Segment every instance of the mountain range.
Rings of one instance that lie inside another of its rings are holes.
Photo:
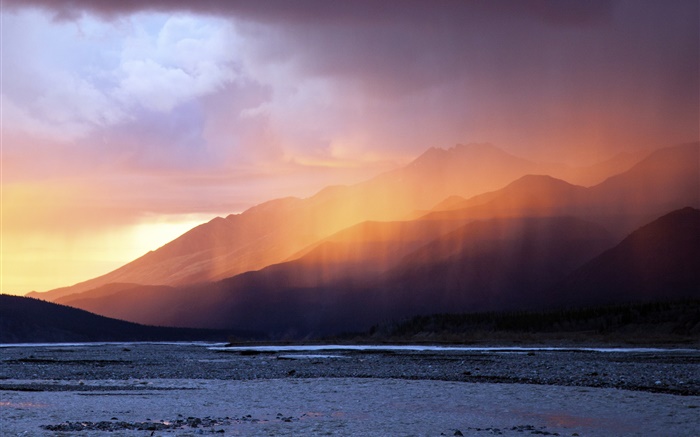
[[[328,187],[309,199],[284,198],[262,204],[239,214],[215,219],[197,227],[164,246],[104,276],[69,287],[30,295],[115,318],[154,325],[260,331],[276,338],[302,338],[363,329],[379,322],[438,312],[533,309],[604,303],[699,297],[700,283],[694,267],[700,264],[697,231],[700,227],[700,149],[698,142],[656,150],[632,164],[629,157],[589,168],[591,176],[569,169],[570,180],[564,180],[564,166],[539,164],[515,157],[488,145],[459,146],[448,150],[430,149],[409,165],[352,187]],[[588,187],[571,183],[575,180],[593,182]]]
[[[587,168],[572,168],[564,165],[538,163],[514,156],[488,144],[457,145],[449,150],[431,148],[405,167],[382,174],[368,181],[351,186],[331,186],[306,199],[290,198],[276,199],[253,207],[240,214],[218,217],[193,229],[169,243],[105,275],[77,284],[43,293],[30,293],[28,296],[51,300],[67,295],[89,290],[111,283],[134,283],[146,285],[183,285],[222,279],[284,261],[318,241],[350,226],[366,221],[393,221],[419,217],[449,196],[471,197],[484,192],[499,189],[517,178],[530,174],[558,174],[574,182],[599,180],[602,174],[611,175],[631,167],[638,155],[625,155]],[[580,175],[590,173],[596,176],[586,178]]]

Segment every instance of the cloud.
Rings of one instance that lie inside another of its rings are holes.
[[[555,23],[562,22],[571,25],[584,25],[596,22],[610,13],[615,1],[599,0],[592,4],[582,5],[578,0],[502,0],[496,3],[488,1],[465,2],[458,0],[440,0],[436,2],[421,0],[389,0],[381,2],[370,0],[359,0],[352,2],[328,2],[324,0],[301,0],[290,3],[286,0],[269,0],[265,2],[243,1],[200,0],[196,2],[185,0],[124,0],[117,2],[106,0],[4,0],[7,7],[38,7],[53,11],[57,19],[74,19],[85,12],[111,17],[144,11],[153,12],[185,12],[205,14],[236,16],[252,20],[272,23],[295,22],[304,24],[321,22],[344,23],[353,23],[390,21],[412,17],[417,20],[438,16],[449,16],[461,18],[466,14],[480,13],[485,14],[491,13],[519,15],[524,14]]]
[[[250,165],[271,168],[301,162],[351,166],[409,159],[430,146],[448,146],[458,142],[489,141],[523,155],[566,157],[568,148],[594,148],[607,156],[625,147],[651,147],[690,139],[697,131],[697,2],[679,1],[675,9],[656,1],[532,1],[470,2],[453,1],[349,2],[304,1],[296,2],[74,1],[10,0],[5,3],[13,17],[29,14],[27,6],[42,9],[32,28],[62,29],[61,37],[41,38],[58,41],[52,51],[73,54],[70,62],[55,60],[37,40],[23,50],[45,63],[34,88],[15,81],[8,87],[15,91],[3,97],[26,120],[42,121],[54,132],[63,125],[71,138],[89,139],[98,149],[140,168],[209,168],[219,172]],[[61,92],[45,92],[48,72],[59,71],[69,79],[56,86]],[[73,93],[81,103],[58,109],[56,104]],[[77,25],[83,36],[68,40],[65,33]],[[27,31],[12,41],[32,39]],[[28,76],[21,68],[15,77]]]
[[[174,16],[167,18],[156,36],[141,31],[138,36],[127,39],[119,68],[120,82],[115,93],[126,105],[135,100],[146,109],[163,112],[171,111],[177,105],[220,90],[236,78],[234,67],[236,59],[235,52],[229,49],[233,34],[226,23],[219,20],[202,20],[184,16]]]
[[[65,36],[75,31],[75,26],[67,25],[39,27],[40,15],[35,13],[27,13],[9,17],[3,14],[2,39],[3,63],[2,79],[3,129],[27,132],[39,137],[68,141],[84,135],[95,127],[107,123],[116,123],[124,118],[124,113],[113,104],[109,96],[85,72],[81,63],[71,64],[76,53],[70,50],[70,37]],[[41,50],[46,41],[54,41],[59,52],[65,52],[65,57],[54,51]],[[87,58],[93,47],[85,46],[82,51]],[[26,30],[35,28],[38,32],[29,34]],[[47,54],[40,58],[37,53]]]
[[[386,2],[364,1],[349,2],[305,1],[241,2],[199,1],[61,1],[32,0],[17,2],[11,0],[6,3],[15,8],[31,6],[43,8],[58,17],[74,19],[87,13],[114,20],[140,12],[160,12],[170,14],[193,13],[226,18],[235,22],[254,48],[250,52],[258,63],[293,63],[302,73],[357,79],[372,93],[403,93],[462,75],[465,67],[475,68],[474,58],[486,51],[494,51],[493,59],[503,58],[515,49],[512,44],[522,39],[513,33],[519,30],[529,33],[542,25],[591,26],[611,15],[612,1],[600,1],[582,7],[578,2],[549,0],[484,2],[443,1],[436,4],[424,1],[392,1]],[[184,53],[188,52],[181,43],[177,48]],[[504,24],[513,28],[503,32]]]
[[[136,101],[145,109],[161,112],[167,112],[182,103],[215,91],[229,81],[233,79],[234,75],[231,71],[221,68],[212,63],[199,66],[197,71],[189,73],[181,68],[168,68],[150,59],[125,61],[120,67],[124,75],[115,94],[119,99],[127,104]]]
[[[27,12],[2,17],[5,24],[3,43],[4,60],[3,73],[3,104],[10,108],[5,117],[7,127],[46,137],[69,141],[84,137],[97,129],[129,122],[149,111],[166,113],[178,106],[222,89],[235,80],[235,57],[227,48],[228,24],[220,20],[196,20],[190,17],[132,17],[128,23],[99,24],[91,17],[82,17],[75,25],[68,23],[51,25],[42,14]],[[112,51],[107,54],[96,54],[94,46],[106,42]],[[35,39],[26,28],[42,29],[43,38]],[[97,34],[85,33],[87,28],[102,28]],[[66,60],[51,53],[64,53],[73,59]],[[47,41],[52,41],[50,48],[45,45]],[[112,41],[123,41],[116,46]]]

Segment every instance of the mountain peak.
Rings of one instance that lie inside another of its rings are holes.
[[[447,154],[447,150],[442,148],[435,147],[431,147],[422,154],[412,161],[410,165],[414,165],[426,162],[432,162],[443,159],[446,154]]]
[[[535,175],[531,174],[520,177],[504,188],[504,192],[509,193],[529,193],[543,195],[546,193],[558,193],[562,195],[569,193],[582,192],[586,190],[586,188],[571,184],[563,180],[546,175]]]
[[[468,144],[456,144],[455,146],[445,149],[444,148],[432,147],[427,150],[411,163],[413,165],[419,165],[425,163],[432,163],[450,160],[460,157],[472,157],[476,158],[497,157],[502,157],[507,156],[512,158],[516,157],[489,143],[470,143]]]
[[[512,182],[509,186],[550,186],[554,185],[567,186],[576,186],[563,180],[548,175],[544,175],[528,174],[530,175],[525,175]]]

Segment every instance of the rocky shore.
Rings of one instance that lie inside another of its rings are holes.
[[[700,351],[690,349],[633,351],[551,350],[426,351],[261,351],[252,349],[214,350],[200,344],[109,344],[88,346],[72,345],[0,347],[0,392],[3,398],[3,427],[12,422],[16,433],[29,426],[28,435],[161,435],[191,435],[210,433],[230,435],[274,435],[299,433],[344,435],[343,430],[371,436],[372,428],[356,418],[375,415],[370,408],[389,408],[384,415],[396,414],[409,424],[413,414],[433,414],[421,422],[426,429],[398,434],[435,435],[604,435],[613,428],[596,428],[593,423],[621,425],[616,421],[623,416],[629,433],[619,428],[615,435],[637,435],[629,418],[645,404],[653,411],[663,405],[675,414],[679,432],[699,426],[700,397]],[[590,423],[574,418],[561,421],[540,418],[540,409],[551,415],[571,402],[569,415],[605,417]],[[473,408],[480,408],[491,402],[494,409],[507,407],[508,419],[474,416]],[[43,415],[34,405],[51,405],[58,411]],[[450,414],[451,404],[477,405]],[[663,420],[650,415],[646,428]],[[81,403],[105,406],[84,411]],[[603,409],[600,398],[612,405]],[[309,403],[323,405],[311,409]],[[59,405],[64,398],[69,406]],[[334,429],[339,423],[347,428]]]
[[[682,395],[700,395],[700,350],[678,349],[674,351],[606,352],[571,350],[491,351],[335,351],[328,353],[261,352],[253,349],[238,349],[228,352],[213,350],[201,345],[143,344],[114,345],[83,347],[10,347],[1,349],[0,374],[0,389],[11,389],[3,380],[28,380],[34,390],[89,390],[89,385],[77,383],[92,380],[186,379],[250,380],[280,378],[390,378],[394,379],[537,384],[588,387],[605,387]],[[65,382],[59,385],[45,383],[52,380]]]

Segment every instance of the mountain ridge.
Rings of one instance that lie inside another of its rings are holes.
[[[556,293],[560,295],[579,296],[571,302],[584,305],[592,301],[607,303],[624,303],[634,300],[652,300],[657,297],[658,290],[664,290],[664,297],[668,299],[700,298],[700,214],[700,209],[687,207],[666,214],[634,231],[619,243],[588,262],[570,274],[557,285]]]
[[[307,199],[289,198],[275,199],[255,206],[241,213],[213,219],[192,229],[174,240],[104,275],[69,286],[41,293],[31,292],[28,296],[51,300],[114,282],[127,282],[148,285],[181,285],[221,279],[283,261],[306,247],[347,227],[367,220],[382,221],[401,220],[419,210],[426,210],[451,195],[471,196],[489,190],[494,190],[518,177],[541,168],[540,164],[515,156],[488,144],[457,145],[447,150],[434,148],[430,149],[404,167],[381,174],[367,181],[351,186],[327,187]]]
[[[276,338],[302,338],[364,329],[385,319],[448,311],[534,310],[559,305],[592,305],[629,299],[697,298],[700,277],[687,267],[687,259],[700,265],[698,250],[688,243],[700,246],[697,217],[671,224],[674,217],[697,215],[700,204],[700,142],[658,149],[624,171],[586,188],[549,175],[533,173],[538,165],[485,144],[428,150],[409,165],[353,186],[331,186],[306,199],[280,198],[196,227],[162,247],[106,275],[53,293],[56,301],[125,320],[172,326],[241,329],[265,332]],[[417,209],[434,208],[416,220],[400,220]],[[639,237],[650,232],[667,237],[652,239]]]
[[[619,237],[623,237],[636,228],[668,211],[688,206],[700,207],[700,143],[690,143],[657,150],[625,172],[615,175],[592,187],[582,187],[545,175],[525,175],[501,189],[478,195],[460,202],[451,202],[447,211],[434,210],[424,215],[421,219],[477,219],[489,217],[572,215],[603,224]]]
[[[380,321],[440,312],[527,310],[605,303],[611,298],[627,300],[662,300],[666,298],[699,298],[700,280],[697,276],[689,282],[696,287],[685,294],[668,296],[659,283],[643,296],[614,287],[605,288],[605,299],[581,300],[585,293],[571,291],[564,285],[569,275],[648,228],[642,227],[617,244],[611,241],[610,235],[598,225],[571,217],[532,217],[481,220],[468,223],[450,232],[443,232],[434,240],[402,255],[397,251],[398,260],[383,270],[366,272],[363,267],[336,270],[312,251],[295,260],[244,273],[216,282],[190,285],[167,290],[152,286],[137,286],[105,297],[83,302],[84,309],[133,320],[166,325],[250,330],[264,332],[274,338],[305,338],[365,329]],[[661,226],[673,237],[665,250],[672,262],[661,265],[671,273],[673,265],[680,265],[674,252],[687,252],[682,243],[688,234],[687,226],[700,228],[697,216],[684,228],[664,222],[664,215],[648,225]],[[632,270],[620,269],[602,277],[635,276]],[[685,207],[674,214],[700,216],[700,210]],[[659,249],[653,245],[643,245],[639,250],[643,253],[656,253]],[[689,261],[693,266],[700,262],[699,248]],[[349,253],[353,253],[353,241],[350,237]],[[324,252],[325,246],[321,245],[315,249]],[[385,242],[393,245],[391,235]],[[364,225],[373,233],[373,226]],[[343,244],[341,237],[334,244]]]
[[[99,307],[85,305],[84,309],[123,318],[128,310],[132,321],[154,321],[160,324],[176,323],[188,327],[237,328],[242,325],[253,331],[263,330],[275,332],[280,335],[291,335],[290,331],[309,334],[333,333],[334,329],[353,330],[363,328],[383,317],[408,316],[407,311],[416,308],[417,304],[401,305],[407,298],[407,290],[413,290],[423,298],[427,296],[426,291],[432,287],[431,275],[426,275],[423,281],[412,280],[424,287],[419,290],[412,286],[396,291],[406,283],[391,272],[395,265],[404,266],[403,271],[417,271],[413,266],[405,264],[406,255],[420,250],[425,244],[413,247],[409,244],[408,248],[394,253],[394,261],[375,271],[362,266],[355,268],[354,264],[333,272],[333,266],[314,258],[314,250],[296,260],[269,266],[261,270],[248,272],[217,282],[183,287],[165,292],[154,287],[142,287],[124,291],[99,302]],[[567,247],[558,240],[571,241],[577,234],[585,240],[574,254],[574,268],[613,243],[608,234],[601,227],[572,218],[533,218],[521,223],[521,219],[497,219],[466,224],[457,229],[467,229],[467,234],[475,239],[468,242],[478,256],[491,250],[506,254],[511,243],[525,240],[532,241],[554,232],[551,237],[541,239],[558,252]],[[514,255],[521,264],[540,256],[546,265],[560,265],[567,257],[550,255],[545,251],[536,251],[523,258],[518,254]],[[446,230],[431,230],[441,238],[445,238]],[[523,270],[519,274],[522,278],[535,276]],[[136,310],[131,302],[137,297],[139,304]],[[443,260],[451,255],[441,252]],[[229,326],[232,320],[241,325]],[[373,260],[376,268],[382,264]],[[69,305],[77,302],[64,301]]]

